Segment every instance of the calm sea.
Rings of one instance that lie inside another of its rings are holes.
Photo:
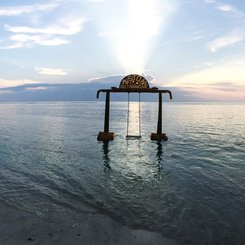
[[[69,217],[83,212],[102,213],[130,227],[159,232],[164,236],[175,239],[182,244],[245,244],[245,104],[210,104],[206,103],[192,104],[169,103],[163,105],[163,131],[167,133],[170,141],[158,143],[150,141],[149,136],[151,132],[156,132],[157,116],[157,103],[141,103],[142,140],[126,140],[127,103],[115,102],[111,104],[110,129],[118,135],[114,141],[106,145],[96,140],[97,133],[103,129],[104,111],[104,102],[49,102],[47,103],[8,103],[0,104],[0,200],[17,209],[33,212],[43,217],[49,217],[56,214],[61,217]],[[138,103],[132,103],[130,109],[130,134],[137,134]]]

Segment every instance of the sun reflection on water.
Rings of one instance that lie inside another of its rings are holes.
[[[140,127],[141,129],[140,120],[140,112],[139,103],[135,102],[131,102],[129,105],[128,120],[128,135],[140,135],[141,133]]]

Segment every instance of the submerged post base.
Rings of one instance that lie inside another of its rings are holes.
[[[151,137],[150,135],[151,140],[161,141],[162,140],[167,141],[168,140],[168,136],[167,138],[166,134],[163,134],[151,133]]]
[[[107,133],[103,132],[99,132],[98,137],[97,135],[97,140],[100,141],[108,141],[113,140],[115,135],[114,132],[109,132]]]

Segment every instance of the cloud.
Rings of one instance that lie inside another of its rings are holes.
[[[63,76],[68,74],[67,72],[62,69],[58,68],[52,68],[40,67],[36,67],[35,70],[40,74],[44,75],[59,76]]]
[[[233,12],[237,10],[232,6],[227,4],[223,5],[218,5],[216,8],[222,11],[227,12]]]
[[[240,32],[235,31],[230,34],[220,37],[214,40],[208,44],[208,49],[213,53],[219,50],[220,49],[235,45],[236,44],[237,44],[244,40],[244,34]]]
[[[36,87],[28,87],[24,89],[27,91],[35,91],[46,90],[50,88],[43,86],[38,86]]]
[[[189,36],[183,39],[183,41],[187,42],[191,42],[198,41],[202,39],[205,39],[207,37],[204,35],[197,35],[193,34],[192,36]]]
[[[0,49],[11,49],[27,47],[28,48],[32,47],[35,45],[52,46],[56,46],[64,44],[69,43],[69,41],[63,38],[53,37],[55,36],[49,35],[30,35],[22,34],[19,34],[15,35],[11,35],[9,38],[10,41],[13,41],[13,44],[6,46],[4,46],[0,47]]]
[[[223,83],[227,84],[227,83],[235,85],[233,86],[241,85],[245,86],[245,71],[244,67],[245,63],[245,57],[241,57],[236,59],[226,61],[218,64],[218,63],[211,66],[205,67],[194,72],[188,73],[175,78],[170,85],[177,86],[188,86],[201,88],[211,84]]]
[[[242,11],[238,9],[234,6],[230,4],[226,4],[215,0],[206,0],[205,2],[209,4],[212,4],[216,6],[214,7],[218,10],[223,12],[232,14],[232,16],[237,17],[244,17],[245,15],[245,13]]]
[[[204,101],[245,101],[245,79],[244,81],[245,73],[244,67],[245,61],[245,56],[244,58],[236,61],[227,62],[224,64],[217,65],[213,65],[210,67],[203,68],[198,71],[190,73],[185,74],[174,79],[169,85],[175,88],[181,88],[183,95],[185,91],[190,93],[197,98],[197,101],[203,100]]]
[[[206,3],[216,3],[216,1],[214,0],[205,0]]]
[[[21,6],[5,7],[0,8],[0,16],[7,16],[12,17],[3,19],[8,22],[4,23],[5,35],[9,33],[9,36],[2,37],[0,49],[10,49],[28,47],[32,47],[36,45],[51,46],[56,46],[68,43],[67,37],[70,36],[75,35],[82,31],[84,24],[86,21],[85,17],[81,14],[80,3],[76,1],[57,0],[46,4],[37,4]],[[67,7],[72,7],[72,11],[67,11],[63,12]],[[24,23],[21,25],[13,25],[14,20],[17,23]],[[55,8],[59,8],[59,11],[54,12]]]
[[[60,35],[73,35],[79,33],[82,29],[83,23],[84,25],[85,19],[82,17],[68,17],[70,18],[65,18],[61,20],[57,23],[55,24],[51,24],[47,26],[38,28],[34,27],[24,26],[13,26],[5,25],[5,29],[10,32],[17,33],[39,34]]]
[[[91,78],[87,81],[91,82],[102,83],[116,83],[117,88],[118,87],[121,81],[124,77],[128,75],[129,74],[120,74],[116,75],[107,76],[95,77]],[[155,82],[155,78],[151,75],[141,74],[148,82],[148,83],[152,83]]]
[[[239,85],[231,83],[226,83],[228,84],[222,83],[217,83],[215,84],[208,84],[207,86],[197,89],[196,88],[196,93],[198,93],[198,97],[201,98],[216,101],[218,100],[223,101],[244,101],[245,95],[245,86],[243,85]]]
[[[245,93],[245,86],[238,85],[234,84],[230,85],[223,85],[218,83],[216,84],[209,84],[200,88],[196,87],[190,87],[192,86],[186,87],[182,87],[183,93],[182,91],[183,95],[185,91],[190,93],[191,91],[193,97],[195,96],[198,100],[195,101],[224,101],[229,102],[229,101],[233,102],[238,101],[243,101],[244,103]]]
[[[103,31],[105,32],[100,32],[99,31],[98,36],[103,37],[121,37],[125,36],[125,33],[121,31]]]
[[[0,78],[0,89],[8,87],[6,88],[9,88],[19,86],[25,84],[33,84],[37,83],[37,81],[26,79],[12,80],[8,79]]]
[[[203,64],[204,66],[208,66],[209,67],[214,65],[214,63],[212,62],[204,62]]]
[[[46,12],[54,9],[59,6],[58,5],[57,3],[53,2],[54,3],[38,4],[21,6],[5,7],[1,7],[0,10],[0,16],[16,16],[29,14],[39,12]]]
[[[86,0],[89,2],[97,3],[98,2],[104,2],[104,0]]]

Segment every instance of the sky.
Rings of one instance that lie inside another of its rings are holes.
[[[197,100],[245,101],[245,0],[239,0],[74,0],[16,0],[6,1],[0,0],[0,100],[2,95],[17,93],[13,88],[24,85],[37,85],[28,89],[29,93],[39,90],[49,89],[56,84],[71,84],[86,83],[96,81],[104,81],[134,73],[151,77],[151,82],[156,86],[172,88],[188,95],[192,94]],[[39,86],[39,84],[48,84],[49,86]]]

